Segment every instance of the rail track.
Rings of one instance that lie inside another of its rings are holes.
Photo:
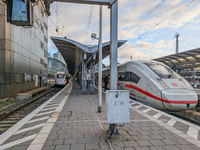
[[[199,126],[200,126],[200,115],[196,115],[195,112],[196,111],[181,111],[183,112],[179,112],[169,113],[172,115],[179,118],[191,123],[195,124]]]
[[[200,110],[200,104],[198,105],[192,110],[183,111],[177,112],[172,112],[162,111],[176,117],[182,119],[186,121],[194,124],[200,126],[200,112],[197,111]],[[141,103],[150,107],[153,107],[144,103]],[[133,100],[137,101],[132,97],[129,98]],[[138,100],[137,102],[139,102]],[[157,109],[156,107],[155,109]]]
[[[36,95],[24,104],[20,105],[21,106],[17,106],[14,109],[9,111],[2,114],[1,113],[0,120],[0,135],[15,124],[31,112],[36,108],[38,107],[45,102],[51,97],[56,94],[56,93],[62,89],[62,88],[53,87],[43,92]]]

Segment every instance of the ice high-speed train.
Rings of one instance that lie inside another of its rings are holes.
[[[197,94],[193,88],[186,80],[171,69],[167,66],[161,63],[156,61],[148,60],[143,61],[139,60],[137,61],[133,61],[127,62],[123,64],[118,65],[117,69],[118,71],[118,80],[117,84],[118,90],[130,90],[130,96],[135,98],[138,101],[145,103],[162,110],[171,111],[179,111],[191,109],[195,107],[198,102]],[[107,73],[110,79],[110,69],[104,69],[102,73],[104,77]],[[98,73],[96,73],[96,79],[98,79]],[[110,86],[108,83],[108,89]]]
[[[55,76],[56,82],[55,81],[56,86],[63,86],[67,84],[68,82],[68,77],[66,73],[64,72],[57,72]]]

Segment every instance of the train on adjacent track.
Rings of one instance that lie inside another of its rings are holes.
[[[55,76],[55,85],[58,86],[63,86],[67,84],[69,79],[69,77],[66,72],[57,72]]]
[[[130,90],[130,97],[132,97],[138,101],[145,103],[159,109],[167,111],[179,111],[191,109],[195,107],[198,102],[197,94],[191,85],[182,77],[175,72],[170,68],[162,63],[156,61],[150,60],[140,60],[136,61],[131,61],[121,64],[117,66],[118,77],[117,88],[119,90]],[[110,70],[111,69],[107,68],[102,71],[103,77],[107,74],[110,78]],[[98,72],[96,72],[96,79],[98,79]],[[108,88],[110,88],[110,84],[108,84]],[[104,87],[104,82],[103,85]]]

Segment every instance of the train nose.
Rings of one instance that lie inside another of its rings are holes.
[[[172,90],[168,90],[162,91],[162,95],[163,105],[167,110],[172,111],[180,111],[189,109],[193,109],[195,107],[198,102],[198,100],[196,92],[194,91],[189,90],[185,89],[174,89]]]

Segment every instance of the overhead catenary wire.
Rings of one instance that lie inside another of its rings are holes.
[[[192,36],[185,39],[180,40],[179,43],[186,41],[195,37],[200,36],[200,34],[198,34],[193,36]],[[170,43],[165,45],[165,49],[167,46],[175,45],[175,41],[174,43]],[[154,47],[150,49],[147,50],[158,50],[162,48],[158,48],[154,49],[156,47]],[[167,43],[169,42],[174,39],[171,39],[166,42]],[[157,47],[163,45],[161,44],[160,44],[156,46]],[[194,45],[193,44],[193,46],[194,46]]]
[[[161,38],[166,36],[167,35],[171,33],[175,33],[173,32],[176,31],[188,25],[189,25],[194,22],[198,20],[199,18],[200,20],[200,17],[186,24],[184,24],[184,25],[173,30],[157,38],[152,41],[153,42]],[[147,41],[142,41],[144,42],[140,43],[140,45],[146,42]],[[189,44],[189,43],[188,42],[188,44]],[[191,43],[191,45],[192,45],[192,44]],[[193,46],[194,46],[194,45],[193,44]],[[196,47],[197,47],[197,46],[196,45]]]
[[[92,17],[94,5],[91,5],[90,9],[88,22],[85,36],[86,37],[85,44],[87,42],[87,38],[89,31]]]
[[[156,9],[166,0],[162,0],[161,2],[148,13],[134,26],[121,38],[120,37],[120,41],[122,39],[128,34],[137,26],[147,17]]]
[[[184,6],[182,7],[178,10],[164,19],[155,25],[150,28],[146,31],[140,35],[138,36],[139,37],[126,44],[121,47],[120,49],[124,48],[138,39],[140,39],[140,37],[141,37],[147,33],[152,30],[159,25],[171,17],[179,12],[183,9],[185,8],[194,2],[196,0],[194,0],[188,3]]]
[[[62,34],[63,36],[63,30],[67,31],[66,32],[68,37],[70,37],[70,36],[64,25],[64,22],[63,24],[62,20],[59,15],[58,10],[57,11],[53,5],[52,6],[52,7],[57,15],[57,16],[61,23],[63,27],[63,28],[59,30],[62,30],[61,36]]]

